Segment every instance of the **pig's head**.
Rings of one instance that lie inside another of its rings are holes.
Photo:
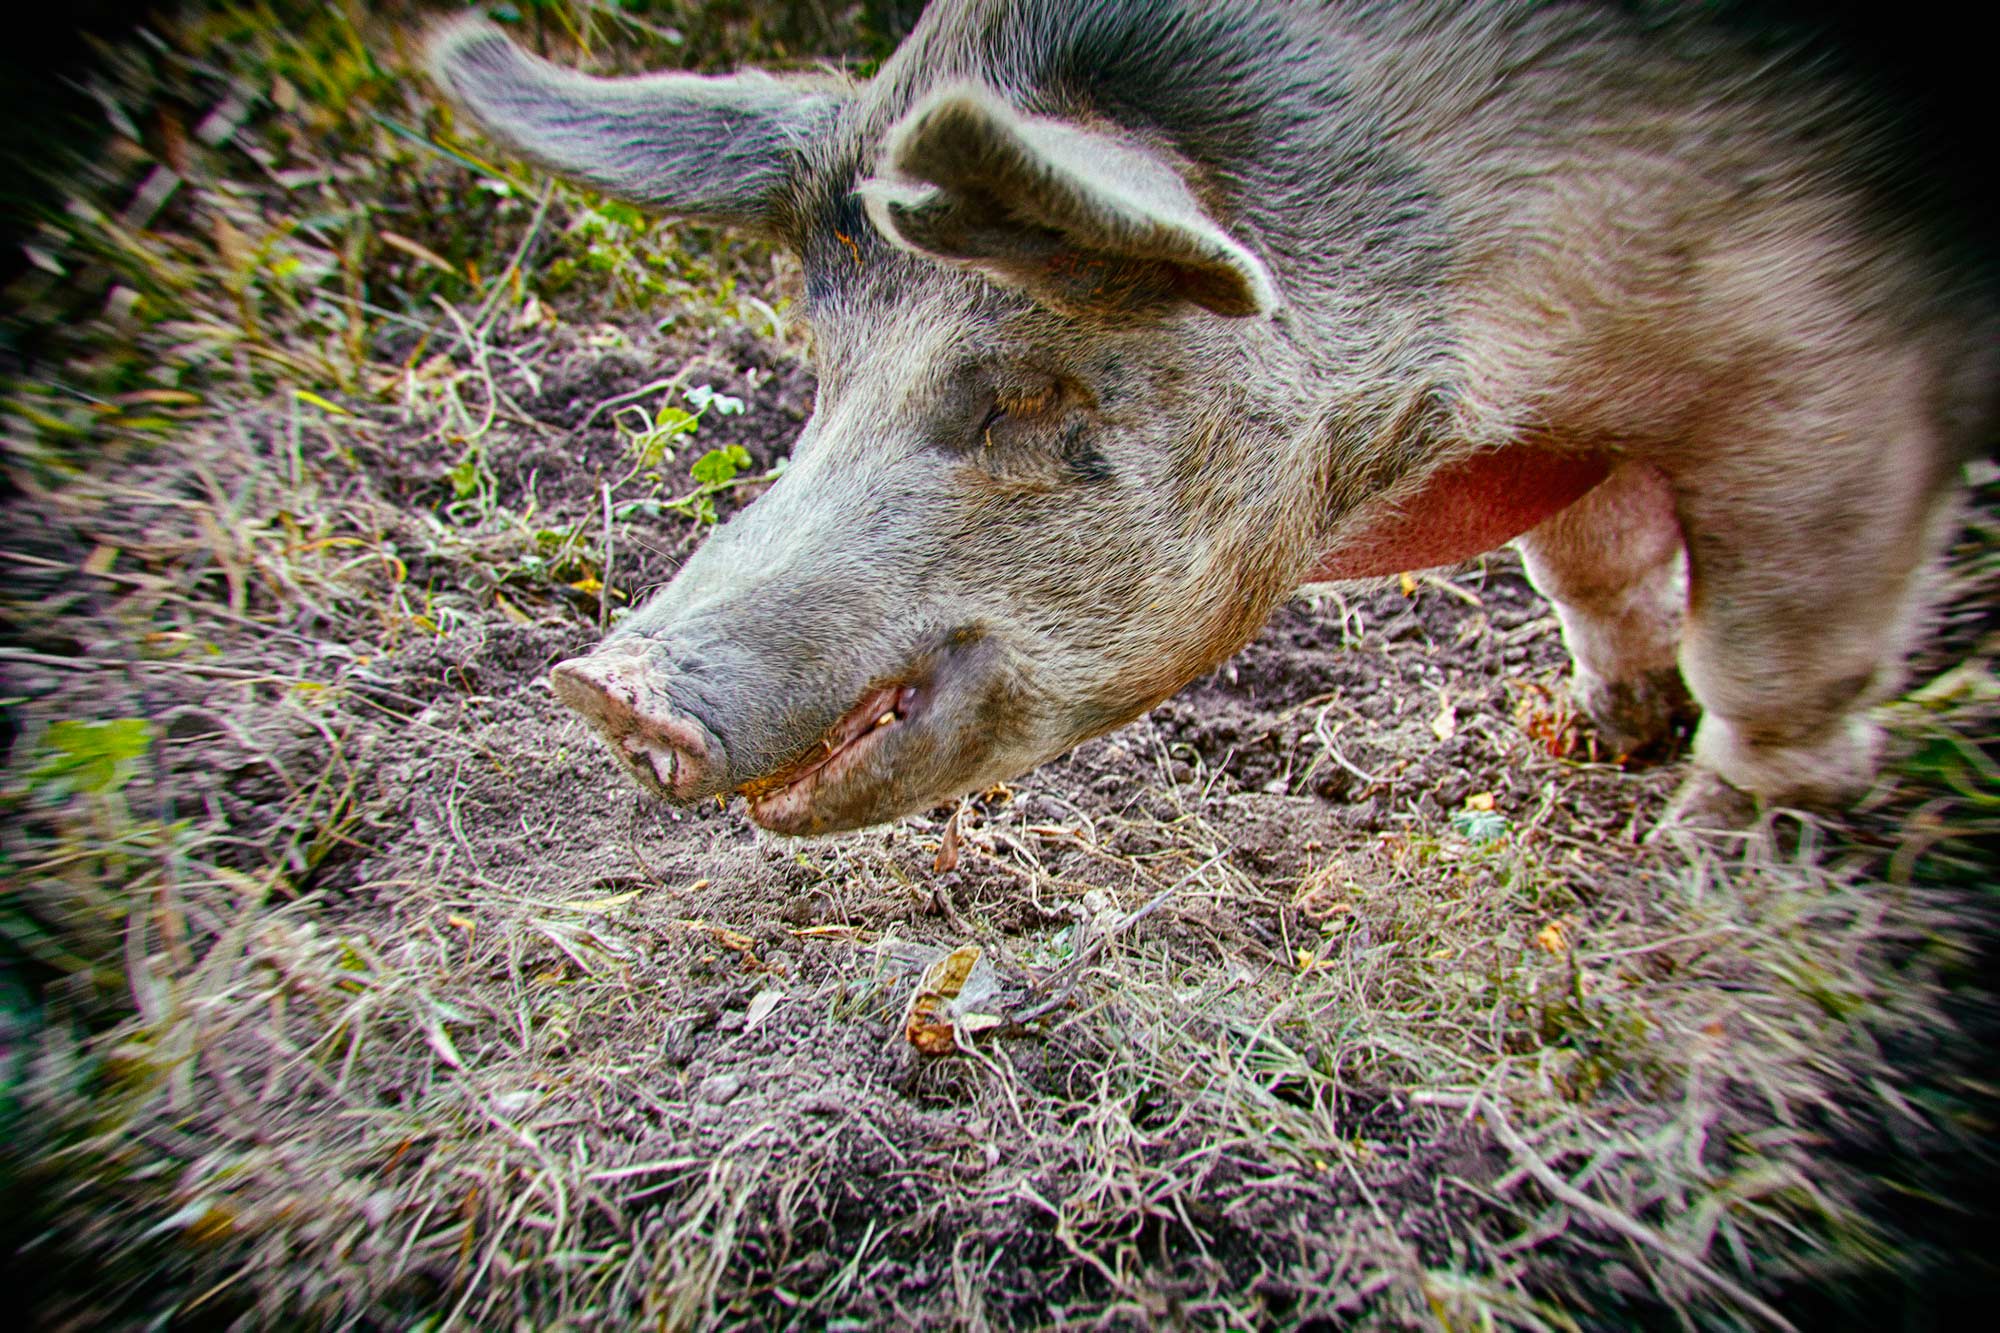
[[[927,87],[909,72],[864,86],[746,76],[589,79],[524,54],[489,25],[448,28],[433,44],[433,71],[461,106],[522,154],[562,174],[671,215],[731,223],[773,235],[802,255],[819,382],[817,408],[781,481],[712,535],[672,582],[592,652],[554,668],[554,691],[595,727],[644,789],[679,803],[739,791],[759,824],[788,833],[821,833],[884,821],[1019,773],[1139,714],[1238,648],[1293,583],[1323,521],[1327,482],[1289,441],[1300,427],[1244,389],[1246,366],[1285,379],[1275,288],[1263,261],[1224,227],[1220,189],[1172,150],[1078,106],[1053,112],[960,77]]]

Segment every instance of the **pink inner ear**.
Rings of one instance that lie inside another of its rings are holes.
[[[1581,498],[1608,475],[1609,466],[1601,457],[1564,455],[1524,444],[1477,454],[1435,472],[1417,493],[1397,504],[1372,504],[1348,524],[1339,544],[1323,556],[1305,577],[1304,582],[1371,577],[1456,563],[1493,549],[1531,529]]]

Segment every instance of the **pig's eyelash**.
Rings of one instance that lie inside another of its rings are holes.
[[[1017,391],[1004,391],[998,394],[976,432],[982,444],[992,446],[991,431],[1004,419],[1027,420],[1044,415],[1054,407],[1058,398],[1058,392],[1053,386],[1035,390]]]
[[[1004,391],[995,396],[994,414],[1021,418],[1030,418],[1044,414],[1056,404],[1058,394],[1054,386],[1047,386],[1032,390]]]

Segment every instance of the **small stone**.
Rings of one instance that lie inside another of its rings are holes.
[[[713,1105],[724,1105],[736,1097],[743,1089],[746,1081],[738,1074],[716,1074],[705,1079],[698,1085],[697,1096],[703,1101]]]

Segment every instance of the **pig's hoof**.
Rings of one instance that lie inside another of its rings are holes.
[[[1868,718],[1857,713],[1835,721],[1807,740],[1786,739],[1783,743],[1754,739],[1747,731],[1712,712],[1704,717],[1695,739],[1694,759],[1703,771],[1720,775],[1736,790],[1751,792],[1770,805],[1831,811],[1849,804],[1866,792],[1875,775],[1881,740],[1879,728]]]
[[[1675,842],[1703,835],[1739,833],[1750,828],[1757,822],[1760,812],[1757,798],[1709,770],[1697,768],[1688,776],[1647,838],[1648,842],[1666,840]]]
[[[1653,750],[1672,739],[1677,725],[1690,719],[1695,707],[1677,668],[1671,666],[1628,679],[1612,680],[1591,672],[1578,672],[1571,685],[1572,696],[1580,712],[1591,721],[1603,746],[1615,755],[1634,755]]]

